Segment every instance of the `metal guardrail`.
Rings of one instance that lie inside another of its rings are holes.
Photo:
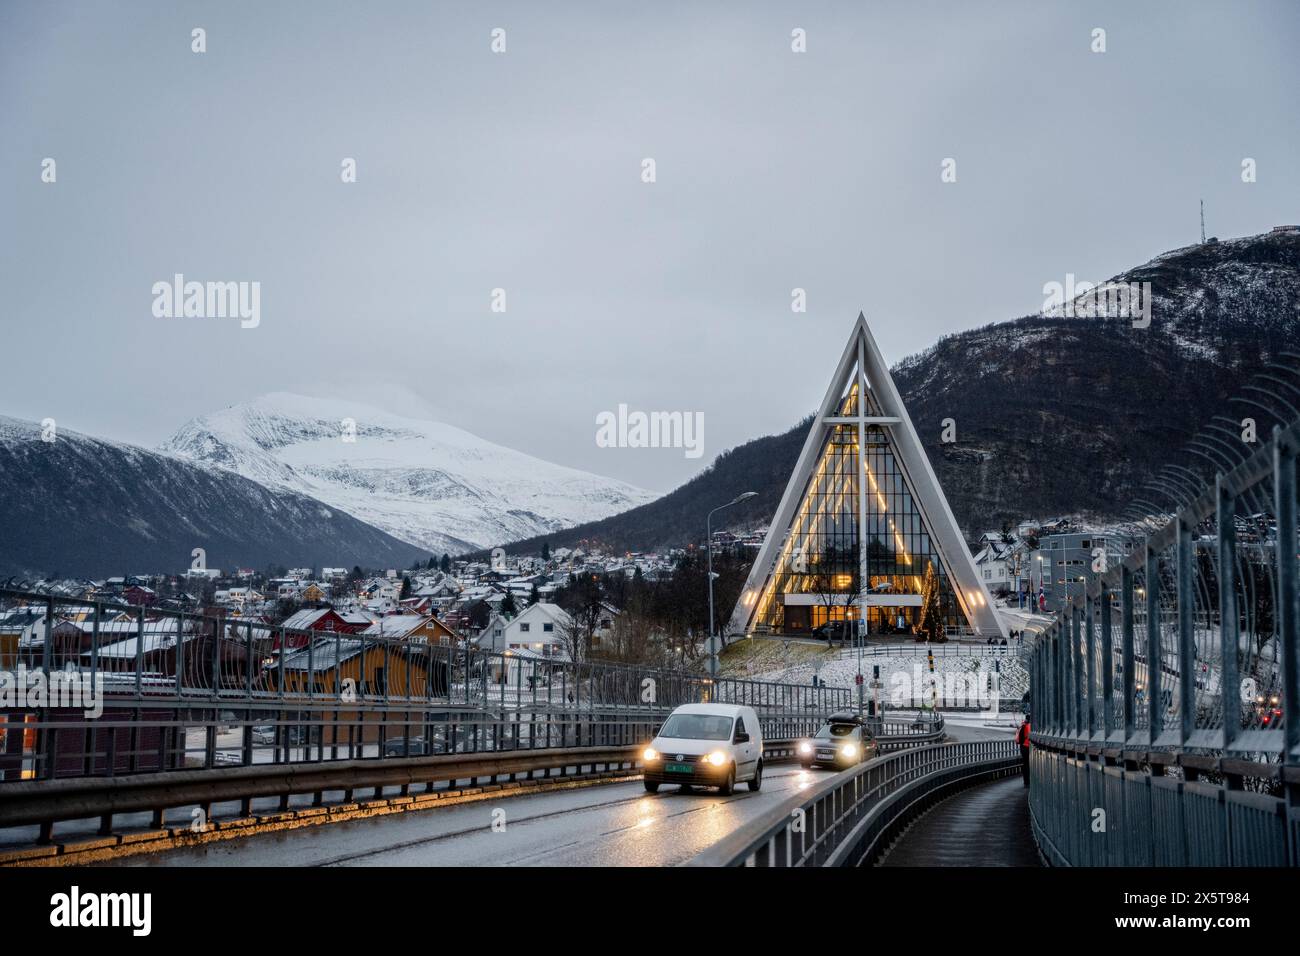
[[[901,720],[867,721],[876,740],[880,753],[886,753],[909,747],[921,746],[942,741],[945,733],[945,722],[941,715],[932,716],[919,713],[915,719],[899,721]]]
[[[1057,865],[1300,865],[1300,609],[1296,467],[1300,420],[1274,429],[1271,441],[1246,455],[1220,436],[1216,445],[1201,443],[1222,464],[1209,487],[1183,478],[1171,517],[1147,516],[1133,552],[1122,564],[1097,574],[1036,639],[1030,661],[1035,752],[1031,764],[1031,818],[1043,856]]]
[[[850,866],[868,863],[905,824],[953,790],[1017,772],[1020,761],[1018,748],[1012,739],[923,746],[883,756],[838,774],[793,797],[745,825],[693,859],[690,866],[757,866],[761,867]]]
[[[1113,761],[1048,745],[1036,747],[1031,755],[1030,815],[1034,835],[1044,859],[1056,866],[1150,866],[1173,867],[1230,866],[1294,866],[1300,839],[1300,823],[1282,799],[1240,787],[1262,768],[1252,762],[1159,753],[1128,753]],[[1286,768],[1271,781],[1300,788],[1300,774]]]
[[[890,712],[902,709],[915,709],[930,708],[952,714],[960,713],[969,714],[985,714],[989,716],[1012,714],[1018,715],[1023,712],[1024,703],[1023,698],[1009,697],[998,697],[996,712],[992,707],[992,701],[977,700],[974,694],[955,694],[951,697],[944,691],[935,691],[920,697],[911,695],[902,698],[891,705]]]
[[[477,753],[271,765],[221,767],[214,769],[182,770],[104,778],[86,777],[21,781],[0,787],[0,829],[38,825],[37,846],[53,841],[55,823],[97,818],[100,836],[113,833],[115,815],[150,812],[155,830],[165,826],[167,811],[185,807],[199,807],[205,820],[213,820],[213,804],[239,801],[239,818],[249,818],[253,799],[279,798],[281,810],[288,809],[291,797],[311,793],[314,807],[330,806],[324,799],[325,792],[341,793],[344,805],[352,802],[357,791],[372,791],[378,800],[385,788],[398,787],[403,798],[422,786],[424,794],[434,792],[437,784],[477,786],[480,781],[531,779],[539,773],[548,779],[569,777],[590,768],[591,773],[637,768],[644,740],[634,745],[558,748],[500,753]],[[877,737],[882,748],[893,750],[926,743],[942,732],[941,723],[885,725],[886,734]],[[764,762],[796,761],[798,738],[764,740]]]
[[[377,800],[385,788],[399,787],[401,796],[434,792],[437,784],[478,786],[481,781],[532,779],[539,773],[548,779],[562,779],[577,774],[636,769],[644,741],[635,745],[545,749],[507,753],[480,753],[274,765],[225,767],[209,770],[182,770],[108,778],[69,778],[50,781],[23,781],[5,785],[0,802],[0,829],[28,826],[39,826],[38,845],[51,842],[57,822],[98,818],[100,835],[112,834],[116,814],[151,812],[154,829],[164,827],[167,811],[187,807],[201,808],[204,820],[213,820],[212,806],[220,802],[240,802],[239,818],[249,817],[254,799],[279,798],[281,809],[288,809],[290,797],[313,794],[315,807],[329,806],[323,795],[328,792],[342,793],[342,803],[351,803],[357,791],[372,791]],[[764,740],[764,761],[776,762],[797,759],[797,739]]]
[[[926,643],[866,644],[861,649],[863,658],[880,657],[903,657],[916,656],[925,657],[932,655],[936,658],[961,657],[1012,657],[1022,652],[1024,648],[1012,641],[1005,645],[974,643]],[[838,659],[857,659],[860,650],[852,645],[839,649]]]
[[[166,809],[198,805],[209,820],[213,803],[241,801],[241,816],[248,816],[250,800],[278,796],[284,809],[293,795],[314,794],[318,799],[326,791],[343,791],[345,803],[351,801],[355,791],[374,790],[377,797],[384,787],[400,787],[404,797],[412,787],[422,786],[431,793],[436,783],[514,777],[553,770],[582,772],[583,767],[623,768],[636,766],[639,747],[563,748],[505,754],[448,755],[381,760],[358,760],[284,766],[263,766],[174,771],[112,778],[79,778],[48,781],[23,781],[7,785],[0,806],[0,828],[41,825],[43,842],[49,841],[53,823],[99,817],[101,833],[111,833],[114,814],[152,812],[156,826],[162,826]]]

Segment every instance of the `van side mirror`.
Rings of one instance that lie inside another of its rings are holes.
[[[733,741],[735,743],[742,743],[750,741],[750,735],[744,731],[737,731],[734,736]]]

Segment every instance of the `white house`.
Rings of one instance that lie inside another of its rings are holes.
[[[241,607],[252,604],[260,604],[265,600],[264,596],[252,588],[244,587],[233,587],[227,590],[215,590],[213,601],[219,605],[231,605]]]
[[[500,653],[525,650],[549,659],[566,662],[569,658],[564,639],[564,630],[572,625],[571,617],[558,605],[540,602],[526,608],[517,616],[509,620],[498,614],[494,615],[477,639],[480,648]]]
[[[398,599],[401,589],[401,581],[376,578],[371,578],[364,587],[362,593],[372,601],[384,601],[393,602]]]
[[[980,538],[981,548],[973,560],[977,573],[985,587],[990,591],[1015,590],[1018,570],[1022,579],[1027,569],[1025,565],[1026,543],[1013,534],[1010,541],[1004,541],[999,532],[987,532]]]

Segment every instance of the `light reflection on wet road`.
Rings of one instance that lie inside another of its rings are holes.
[[[520,796],[267,834],[124,860],[128,865],[205,866],[504,866],[508,865],[601,866],[670,866],[685,862],[739,826],[828,775],[830,771],[803,771],[796,766],[776,765],[766,772],[762,790],[754,794],[742,783],[730,798],[709,789],[683,793],[671,785],[649,795],[638,780],[567,791]],[[493,829],[494,810],[504,811],[504,829]]]

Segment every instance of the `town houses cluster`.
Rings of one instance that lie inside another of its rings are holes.
[[[543,556],[509,555],[499,549],[481,560],[444,557],[405,569],[366,570],[342,567],[275,569],[190,569],[174,574],[131,574],[96,580],[66,579],[9,580],[0,584],[13,590],[45,595],[53,599],[10,602],[8,610],[0,610],[0,656],[38,648],[46,640],[46,606],[54,605],[53,627],[60,636],[91,628],[90,609],[75,602],[94,601],[101,605],[100,638],[118,628],[124,640],[139,633],[139,626],[178,611],[206,617],[219,616],[232,625],[250,624],[462,647],[469,646],[519,657],[560,661],[570,659],[575,634],[584,629],[555,601],[560,590],[579,576],[637,575],[653,581],[670,574],[681,552],[608,554],[596,549],[546,548]],[[582,634],[587,649],[597,653],[601,639],[610,633],[621,609],[602,601]]]
[[[407,569],[364,570],[358,567],[193,569],[167,574],[136,573],[97,580],[9,578],[0,587],[42,597],[0,599],[0,668],[38,657],[49,632],[61,647],[85,655],[93,645],[102,668],[121,656],[124,668],[140,655],[168,654],[178,612],[194,620],[219,616],[234,628],[253,623],[259,633],[280,628],[415,643],[481,649],[523,660],[570,661],[576,653],[600,658],[603,642],[614,630],[622,612],[595,589],[595,605],[588,593],[580,621],[573,616],[575,585],[619,575],[651,581],[669,581],[688,548],[653,553],[611,553],[598,548],[545,548],[540,555],[510,554],[500,549],[476,558],[432,557]],[[1132,527],[1096,525],[1072,516],[1028,521],[981,533],[973,542],[975,571],[999,606],[1053,613],[1083,592],[1091,578],[1129,556],[1138,538]],[[1269,515],[1238,518],[1242,556],[1267,552],[1277,533]],[[767,528],[743,532],[715,531],[713,552],[753,556],[761,545]],[[1211,532],[1199,528],[1195,537],[1197,551],[1214,547]],[[302,637],[294,637],[283,651],[302,650]],[[100,614],[96,622],[90,609],[89,601],[99,602]],[[132,642],[143,632],[146,643],[138,650]],[[54,620],[46,625],[47,608],[53,608]]]

